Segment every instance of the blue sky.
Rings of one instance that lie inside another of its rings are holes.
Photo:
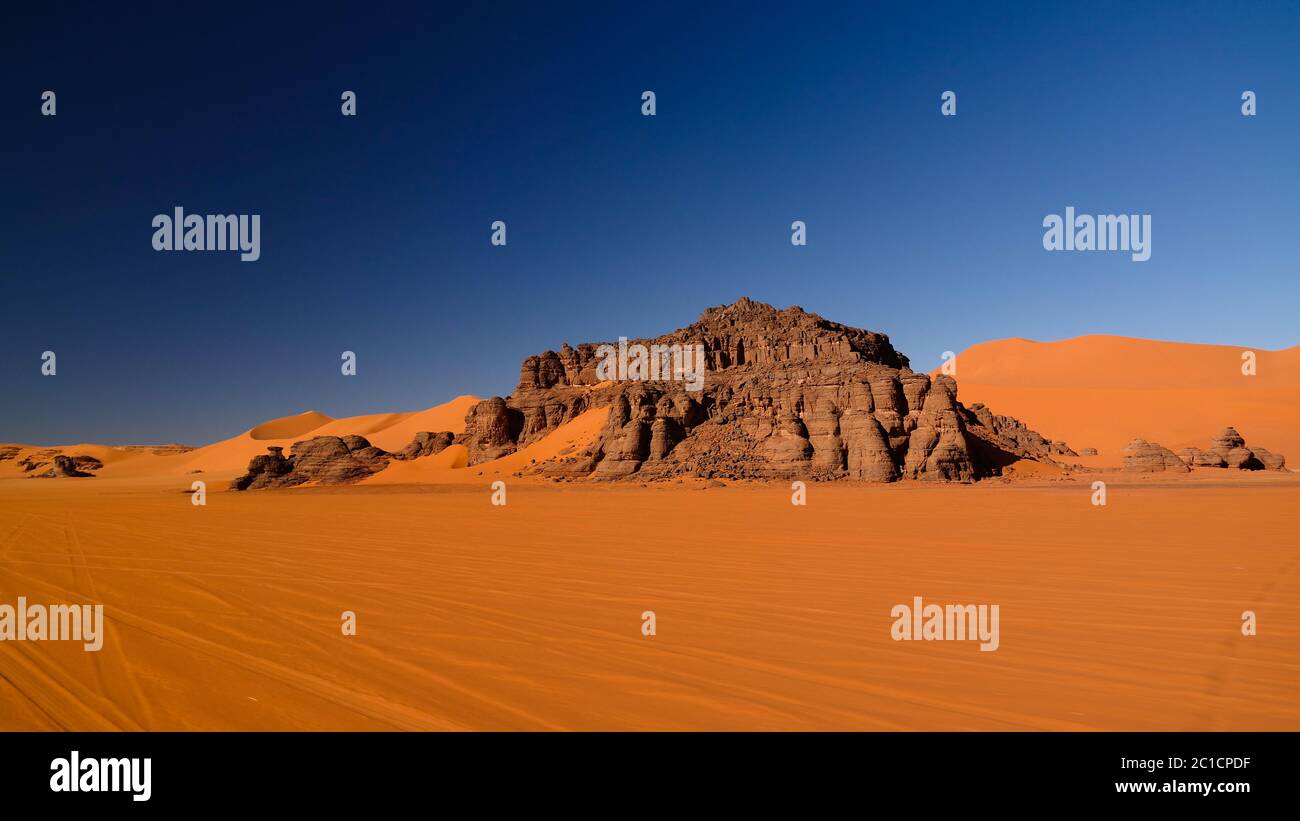
[[[665,3],[569,5],[428,6],[407,12],[316,4],[293,12],[166,5],[133,10],[15,11],[0,62],[0,180],[6,198],[0,233],[5,319],[0,325],[0,442],[212,442],[271,417],[313,409],[336,416],[427,407],[462,393],[508,394],[523,357],[550,347],[670,331],[742,295],[887,333],[918,369],[937,366],[942,352],[1005,336],[1052,340],[1091,332],[1277,349],[1297,344],[1300,297],[1300,6],[1294,3],[1010,4],[994,11],[974,4],[802,5]],[[234,253],[155,253],[150,220],[178,205],[193,213],[260,213],[262,260],[243,264]],[[1046,253],[1041,220],[1072,205],[1082,213],[1151,213],[1153,257],[1141,264],[1120,253]],[[58,92],[58,116],[40,117],[40,92]],[[358,117],[339,115],[342,90],[358,92]],[[339,375],[341,351],[358,352],[358,376]],[[507,221],[509,245],[491,247],[489,224]],[[1242,90],[1257,92],[1259,116],[1240,116]],[[808,223],[808,246],[789,244],[793,219]],[[58,353],[58,376],[39,375],[43,350]],[[940,116],[940,93],[957,92],[958,116]],[[657,92],[657,116],[640,116],[642,90]]]

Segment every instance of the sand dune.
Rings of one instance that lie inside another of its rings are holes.
[[[273,419],[256,426],[249,430],[246,434],[251,438],[257,440],[270,440],[299,437],[334,420],[330,417],[313,411],[308,411],[301,414]]]
[[[155,476],[178,477],[198,472],[220,479],[232,478],[244,472],[251,458],[266,453],[269,446],[279,446],[289,451],[294,442],[316,436],[362,435],[384,450],[400,450],[420,431],[461,433],[464,429],[464,416],[479,399],[464,394],[440,405],[417,412],[371,414],[337,419],[312,411],[263,422],[236,436],[184,453],[157,454],[148,446],[119,447],[89,444],[59,446],[52,448],[24,445],[0,446],[20,448],[14,458],[0,462],[0,476],[24,476],[18,461],[37,452],[54,449],[70,455],[92,455],[105,464],[97,478],[129,478]],[[453,462],[445,456],[441,462]]]
[[[307,438],[326,435],[341,436],[354,434],[364,436],[374,445],[389,450],[399,449],[409,443],[417,431],[434,431],[447,430],[458,433],[463,431],[465,412],[478,400],[471,396],[461,396],[448,402],[420,412],[375,414],[334,419],[310,412],[299,417],[287,417],[259,425],[241,435],[197,449],[186,458],[161,467],[187,472],[197,470],[222,476],[233,476],[243,472],[252,457],[266,453],[269,446],[283,447],[287,453],[294,442]],[[318,420],[324,420],[305,431],[290,435],[268,438],[269,434],[279,434],[305,427]],[[285,421],[304,417],[305,421],[297,427]]]
[[[463,433],[465,428],[465,416],[473,405],[480,401],[478,397],[463,394],[450,401],[429,409],[407,415],[387,427],[375,431],[367,436],[373,445],[391,451],[397,451],[409,444],[417,433],[423,431],[435,432],[448,431],[454,434]]]
[[[964,404],[983,402],[999,413],[1012,415],[1052,439],[1063,439],[1076,449],[1095,446],[1100,452],[1097,464],[1118,464],[1120,451],[1132,438],[1141,437],[1173,449],[1189,446],[1207,447],[1211,438],[1229,424],[1237,428],[1249,444],[1286,455],[1293,466],[1300,465],[1300,346],[1274,352],[1240,347],[1154,341],[1112,336],[1086,336],[1054,342],[1007,339],[975,345],[957,356],[958,397]],[[1257,376],[1242,375],[1242,351],[1253,350],[1257,358]]]

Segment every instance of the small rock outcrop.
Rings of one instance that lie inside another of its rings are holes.
[[[77,459],[85,460],[81,464],[88,466],[92,463],[97,467],[102,467],[102,463],[91,457],[72,457],[60,454],[53,457],[50,469],[43,473],[37,474],[32,478],[81,478],[92,477],[92,473],[81,470]]]
[[[1285,457],[1259,447],[1247,448],[1244,438],[1235,428],[1229,426],[1213,439],[1209,449],[1203,450],[1193,447],[1185,448],[1179,451],[1179,457],[1185,464],[1196,467],[1226,468],[1244,470],[1285,470]]]
[[[343,437],[321,436],[293,443],[290,456],[286,458],[281,447],[268,447],[268,454],[254,457],[249,464],[247,473],[232,482],[231,489],[236,491],[288,487],[314,482],[327,485],[353,483],[385,469],[393,454],[373,446],[364,437],[352,435]]]
[[[288,487],[308,481],[303,476],[293,476],[293,463],[283,456],[283,447],[269,446],[267,454],[253,457],[250,461],[246,474],[234,480],[230,489],[238,491],[276,487]]]
[[[70,477],[81,478],[93,476],[92,471],[100,470],[103,466],[102,461],[94,457],[83,455],[68,456],[57,449],[47,449],[30,455],[17,463],[35,478],[61,478]],[[48,468],[39,474],[35,472],[43,468]]]
[[[417,432],[411,443],[391,456],[397,460],[412,460],[437,454],[454,443],[454,435],[450,432],[444,431],[442,432]]]
[[[1191,469],[1176,454],[1161,445],[1138,438],[1130,442],[1122,452],[1122,467],[1127,472],[1158,472],[1165,471],[1185,473]]]

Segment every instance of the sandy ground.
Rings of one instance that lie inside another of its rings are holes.
[[[758,729],[1300,729],[1300,476],[1199,474],[1180,481],[1110,477],[1107,507],[1093,507],[1087,479],[950,486],[810,485],[807,507],[791,506],[788,485],[664,486],[543,485],[510,480],[507,506],[492,507],[488,486],[362,486],[245,493],[211,492],[201,508],[184,495],[190,478],[0,479],[0,601],[103,602],[108,623],[104,649],[95,655],[67,643],[0,643],[0,729]],[[932,603],[999,603],[1001,649],[981,653],[974,642],[894,642],[890,609],[919,595]],[[343,637],[339,620],[346,609],[358,614],[358,635]],[[1243,610],[1258,613],[1259,635],[1240,634]],[[644,610],[656,611],[657,636],[640,634]]]

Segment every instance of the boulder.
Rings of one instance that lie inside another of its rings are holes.
[[[393,454],[393,458],[399,460],[409,460],[421,458],[437,454],[454,443],[454,435],[446,431],[441,432],[417,432],[411,442],[400,451]]]

